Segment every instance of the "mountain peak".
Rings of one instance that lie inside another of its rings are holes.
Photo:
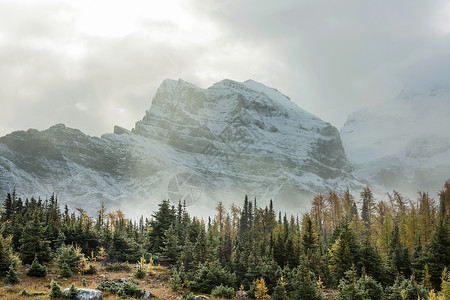
[[[204,197],[198,201],[205,207],[214,208],[216,200],[228,203],[249,192],[260,199],[277,198],[280,208],[295,200],[297,208],[301,197],[335,188],[338,181],[344,187],[360,184],[350,175],[351,168],[341,143],[338,131],[327,123],[301,109],[280,92],[253,80],[242,82],[225,79],[204,90],[183,80],[165,79],[158,89],[146,114],[131,132],[116,125],[113,134],[106,134],[98,138],[90,137],[59,123],[49,130],[37,133],[36,137],[25,135],[0,138],[0,192],[5,192],[16,186],[25,193],[46,195],[54,191],[66,199],[72,199],[77,206],[88,205],[92,199],[111,203],[120,201],[131,207],[154,205],[168,195],[174,202],[183,197],[172,183],[174,179],[195,178],[195,182],[202,182]],[[27,157],[28,164],[23,166],[23,157]]]

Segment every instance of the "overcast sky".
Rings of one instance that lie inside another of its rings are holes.
[[[446,82],[450,79],[450,5],[448,1],[411,0],[329,0],[259,1],[225,0],[95,1],[0,0],[0,136],[15,130],[33,128],[41,130],[59,122],[77,128],[88,134],[97,136],[112,131],[115,124],[131,129],[135,122],[143,117],[159,84],[166,78],[183,79],[204,88],[225,78],[241,81],[253,79],[280,90],[301,107],[340,128],[344,123],[348,114],[358,109],[394,98],[406,87]]]

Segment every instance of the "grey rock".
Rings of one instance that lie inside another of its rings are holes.
[[[149,299],[155,297],[151,291],[145,291],[144,295],[140,298],[142,299]]]
[[[126,278],[121,278],[118,280],[120,283],[124,283],[128,281],[128,279]]]
[[[211,299],[207,296],[203,295],[199,295],[195,296],[195,299],[198,300],[207,300]]]
[[[99,300],[103,299],[103,294],[100,290],[92,289],[79,288],[78,290],[77,299],[82,300]],[[63,290],[63,294],[66,295],[68,295],[70,289],[68,288],[67,288]]]
[[[247,293],[244,291],[238,291],[237,290],[236,295],[241,298],[245,298],[247,297]]]

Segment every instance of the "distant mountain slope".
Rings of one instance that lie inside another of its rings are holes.
[[[404,92],[397,98],[374,107],[367,108],[350,115],[341,131],[341,135],[347,155],[355,168],[355,177],[367,179],[373,186],[378,185],[387,190],[395,189],[407,193],[412,197],[416,197],[418,189],[434,193],[442,188],[444,181],[450,177],[450,93],[448,89],[436,87],[426,91],[412,92]]]
[[[144,209],[153,209],[160,200],[168,196],[175,201],[184,196],[194,210],[212,209],[219,200],[229,203],[233,201],[240,202],[245,193],[267,202],[272,197],[281,208],[296,207],[308,207],[311,194],[330,190],[362,187],[352,176],[350,164],[345,155],[338,130],[332,126],[300,108],[278,91],[251,80],[241,83],[225,79],[204,90],[184,81],[165,80],[157,91],[150,108],[142,120],[130,131],[116,126],[113,134],[106,134],[99,138],[90,137],[75,129],[71,129],[59,124],[41,132],[34,130],[14,132],[0,139],[0,191],[3,195],[14,188],[26,195],[49,195],[54,191],[64,200],[70,200],[73,206],[81,206],[91,212],[97,210],[99,200],[138,214]]]

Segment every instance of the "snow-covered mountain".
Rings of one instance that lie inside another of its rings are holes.
[[[379,191],[387,191],[395,189],[413,198],[417,197],[417,190],[428,191],[434,194],[442,188],[444,181],[450,177],[450,89],[435,87],[430,89],[415,89],[402,92],[398,97],[377,106],[364,109],[351,114],[341,131],[341,135],[346,153],[355,168],[354,173],[355,177],[365,179],[372,186],[378,186]]]
[[[2,195],[15,188],[25,197],[33,195],[49,196],[53,191],[63,200],[69,200],[72,207],[82,207],[91,212],[97,209],[100,201],[105,201],[108,207],[119,207],[134,215],[153,210],[162,198],[170,197],[175,202],[184,196],[193,211],[212,209],[220,199],[226,203],[241,202],[244,194],[255,196],[263,202],[273,198],[279,208],[307,208],[312,194],[333,189],[358,188],[362,185],[352,177],[351,166],[345,155],[338,130],[329,124],[296,106],[290,99],[276,90],[250,80],[243,83],[224,79],[205,90],[184,81],[165,80],[156,92],[151,107],[131,131],[115,126],[113,134],[105,134],[100,138],[90,137],[75,129],[68,128],[60,124],[43,131],[32,130],[14,132],[0,138],[0,191]]]

